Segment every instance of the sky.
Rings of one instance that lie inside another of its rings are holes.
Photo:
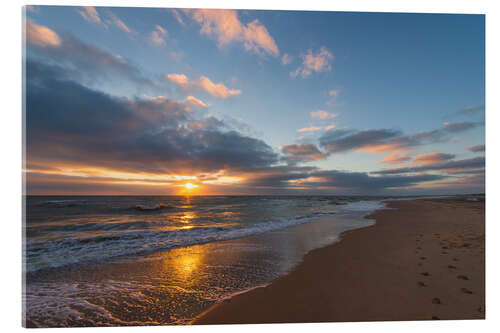
[[[442,14],[414,14],[193,9],[26,6],[24,12],[25,175],[26,193],[34,195],[257,195],[261,194],[284,195],[316,194],[349,195],[406,195],[472,193],[484,192],[485,164],[485,37],[484,15]]]

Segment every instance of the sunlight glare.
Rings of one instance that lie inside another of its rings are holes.
[[[187,183],[183,185],[185,186],[184,187],[188,190],[190,190],[198,187],[199,186],[191,183]]]

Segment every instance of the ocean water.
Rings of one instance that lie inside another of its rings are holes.
[[[53,197],[27,196],[25,209],[24,270],[26,274],[24,292],[24,315],[27,325],[38,327],[182,324],[187,322],[215,303],[222,301],[234,294],[266,284],[291,270],[310,250],[338,241],[343,231],[372,225],[373,221],[362,218],[370,212],[384,207],[383,198],[335,196],[195,196],[134,197],[130,196],[102,197]]]

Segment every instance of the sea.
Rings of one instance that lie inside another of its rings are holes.
[[[227,301],[233,295],[263,286],[293,269],[309,251],[340,241],[342,232],[372,225],[374,221],[363,217],[375,210],[384,208],[387,197],[343,196],[26,196],[24,211],[23,273],[23,317],[27,327],[62,327],[186,324],[216,303]]]

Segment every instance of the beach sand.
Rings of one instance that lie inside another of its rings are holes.
[[[476,201],[470,201],[465,198],[442,199],[426,199],[388,202],[388,209],[377,211],[368,217],[377,220],[374,226],[344,233],[340,242],[309,252],[304,259],[291,273],[275,280],[268,286],[252,290],[215,305],[194,320],[194,324],[333,322],[356,321],[456,319],[485,319],[485,265],[484,236],[485,206],[483,197]]]

